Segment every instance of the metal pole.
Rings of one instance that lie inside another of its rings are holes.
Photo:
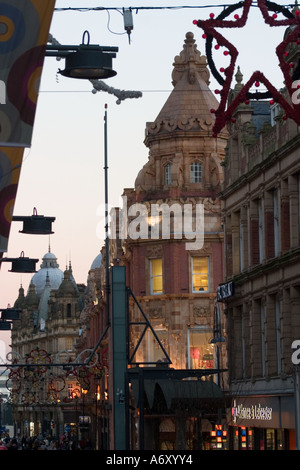
[[[107,146],[108,148],[107,141],[107,104],[105,104],[104,127],[104,164],[105,186],[105,242],[106,264],[106,297],[107,319],[107,325],[110,325],[109,314],[110,305],[109,300],[110,293],[109,268],[109,224],[108,201],[108,155]]]
[[[296,450],[300,450],[300,379],[299,375],[300,371],[299,366],[295,366],[294,369],[294,386],[295,408],[295,419],[296,441]]]

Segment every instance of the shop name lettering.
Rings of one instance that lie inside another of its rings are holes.
[[[236,421],[237,419],[260,420],[271,420],[272,418],[272,408],[266,407],[261,407],[260,403],[257,407],[257,405],[249,407],[244,407],[242,404],[232,408],[232,412],[233,420]]]

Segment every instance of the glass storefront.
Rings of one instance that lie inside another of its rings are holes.
[[[235,450],[289,450],[289,431],[284,429],[260,428],[251,428],[240,426],[242,427],[232,427],[231,430],[232,449]]]

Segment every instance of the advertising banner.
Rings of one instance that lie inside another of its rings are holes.
[[[55,0],[0,0],[0,253],[7,250],[8,238],[18,184],[24,149],[26,147],[30,147],[38,97],[40,81],[51,22],[55,4]]]

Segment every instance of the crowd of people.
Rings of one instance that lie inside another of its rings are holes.
[[[68,450],[74,451],[75,450],[93,450],[91,442],[88,440],[85,441],[79,440],[76,437],[63,434],[60,439],[49,439],[42,436],[34,436],[32,437],[24,436],[20,438],[5,436],[0,441],[0,450]]]

